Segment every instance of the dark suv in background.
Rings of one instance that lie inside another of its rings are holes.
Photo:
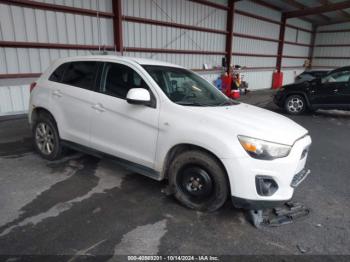
[[[296,83],[284,86],[279,90],[277,92],[274,97],[274,102],[280,107],[285,109],[289,114],[302,114],[305,110],[328,109],[350,109],[350,66],[347,66],[331,71],[323,77],[300,83]]]
[[[330,71],[324,70],[312,70],[308,71],[305,71],[299,75],[295,78],[295,83],[302,83],[302,82],[314,80],[314,79],[324,77]]]

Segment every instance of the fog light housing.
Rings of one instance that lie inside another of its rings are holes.
[[[273,178],[265,176],[256,176],[255,183],[256,181],[256,187],[257,193],[261,196],[270,196],[274,194],[278,189],[278,186],[276,182]]]

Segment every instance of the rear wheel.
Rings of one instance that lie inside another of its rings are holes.
[[[50,115],[42,114],[38,118],[34,125],[33,132],[34,146],[37,152],[44,158],[50,160],[54,160],[60,158],[62,152],[62,148],[57,128],[55,123]]]
[[[305,98],[299,95],[292,95],[288,97],[287,98],[284,106],[286,111],[290,114],[296,115],[298,114],[302,114],[306,109],[306,103]]]
[[[176,199],[189,208],[202,211],[214,211],[220,208],[226,201],[228,193],[228,183],[225,172],[218,161],[208,153],[197,150],[190,150],[192,151],[187,151],[175,157],[175,158],[170,165],[169,172],[169,182]]]

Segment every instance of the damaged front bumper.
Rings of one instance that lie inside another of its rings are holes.
[[[259,228],[262,226],[267,226],[274,227],[283,225],[291,223],[295,221],[295,219],[307,216],[310,212],[309,208],[305,207],[303,204],[290,201],[291,200],[281,201],[257,200],[251,200],[234,197],[232,197],[233,205],[237,208],[245,209],[247,212],[248,219],[255,227]],[[312,172],[308,169],[303,169],[294,176],[290,185],[291,187],[295,188]]]
[[[273,210],[251,210],[247,211],[248,220],[257,228],[259,228],[262,226],[275,227],[284,225],[289,224],[293,222],[297,219],[302,218],[306,216],[310,213],[310,209],[300,203],[296,202],[288,201],[283,206],[276,208],[271,209]]]
[[[285,203],[290,201],[290,199],[284,200],[251,200],[232,196],[231,199],[233,204],[236,208],[240,208],[250,210],[261,210],[279,207],[283,206]],[[294,175],[290,185],[292,188],[296,188],[303,181],[304,181],[311,172],[309,169],[302,169],[301,171]]]

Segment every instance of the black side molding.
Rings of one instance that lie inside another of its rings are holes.
[[[88,147],[83,146],[73,142],[65,140],[62,140],[62,145],[77,151],[91,155],[92,155],[99,158],[106,158],[111,160],[122,166],[127,169],[133,172],[138,173],[153,179],[159,181],[163,179],[160,174],[160,173],[150,168],[121,158],[108,154],[102,152]]]

